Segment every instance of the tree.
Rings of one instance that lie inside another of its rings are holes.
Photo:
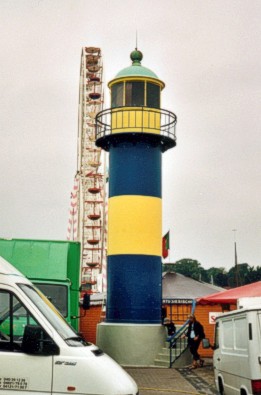
[[[179,273],[192,278],[196,280],[200,280],[210,283],[213,277],[213,283],[218,286],[222,287],[226,287],[228,286],[232,288],[237,286],[236,281],[236,269],[234,265],[228,272],[222,267],[218,268],[212,267],[209,269],[204,269],[198,261],[190,258],[185,258],[180,260],[179,260],[172,264],[163,264],[163,271]],[[261,267],[257,265],[257,268],[251,267],[246,263],[242,263],[237,265],[237,270],[238,286],[240,286],[258,281],[261,281]]]
[[[164,265],[163,266],[163,270],[170,271],[174,271],[177,273],[179,273],[192,278],[196,280],[208,281],[208,277],[207,272],[201,265],[197,260],[194,260],[189,258],[185,258],[183,259],[178,261],[174,264],[168,265],[170,264]]]
[[[175,267],[176,267],[175,263],[171,264],[164,264],[163,262],[162,270],[163,268],[163,272],[174,272],[176,271]]]
[[[228,272],[228,283],[230,287],[232,287],[241,286],[249,283],[249,278],[252,277],[253,279],[254,270],[252,270],[250,266],[246,263],[242,263],[237,265],[237,274],[236,272],[236,268],[234,265]]]
[[[225,273],[219,272],[221,273],[217,273],[214,280],[214,284],[220,287],[227,287],[228,285],[228,278],[227,273]]]
[[[256,269],[253,268],[255,267],[250,267],[248,272],[245,278],[245,283],[248,284],[259,281],[261,280],[261,267],[259,266],[258,265]]]
[[[213,284],[218,285],[216,286],[224,287],[228,285],[228,281],[227,272],[226,274],[225,268],[221,267],[222,268],[211,267],[211,268],[207,270],[208,276],[210,280],[211,283],[213,278]]]

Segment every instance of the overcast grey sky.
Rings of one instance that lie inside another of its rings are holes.
[[[71,190],[77,162],[77,128],[80,55],[82,46],[99,46],[102,50],[104,65],[104,78],[107,83],[119,70],[130,65],[129,53],[135,48],[135,35],[138,30],[138,46],[144,56],[142,64],[151,69],[166,83],[162,106],[178,115],[177,146],[163,155],[163,234],[170,229],[171,245],[171,261],[186,258],[197,259],[205,269],[213,266],[229,268],[234,264],[233,248],[234,236],[232,229],[237,229],[238,262],[248,262],[252,266],[261,265],[261,218],[260,211],[261,189],[261,146],[260,129],[261,75],[260,36],[261,0],[63,0],[0,0],[0,13],[1,72],[0,81],[1,136],[0,155],[1,176],[0,191],[0,237],[48,239],[65,239]],[[111,106],[107,101],[105,108]]]

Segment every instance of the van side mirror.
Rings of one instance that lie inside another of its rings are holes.
[[[83,296],[83,301],[82,306],[83,310],[87,310],[90,309],[90,294],[85,293]]]
[[[59,348],[40,326],[30,325],[26,325],[25,328],[21,348],[24,353],[37,355],[59,355]]]

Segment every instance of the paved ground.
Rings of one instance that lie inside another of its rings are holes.
[[[176,369],[154,368],[124,368],[135,380],[139,387],[140,395],[153,395],[157,394],[164,395],[172,395],[170,394],[179,395],[194,395],[203,394],[214,395],[218,394],[215,388],[213,368],[211,361],[206,361],[204,367],[193,370],[191,370],[187,367]]]

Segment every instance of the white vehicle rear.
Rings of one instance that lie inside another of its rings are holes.
[[[0,256],[0,393],[14,395],[20,392],[40,395],[45,394],[61,395],[71,393],[75,394],[94,395],[138,395],[138,389],[133,379],[113,360],[94,345],[86,342],[72,329],[49,301],[25,277],[2,258]]]
[[[217,388],[221,394],[232,395],[261,395],[261,306],[255,306],[253,307],[248,307],[230,312],[216,318],[215,347],[213,360],[214,368],[215,380]]]

